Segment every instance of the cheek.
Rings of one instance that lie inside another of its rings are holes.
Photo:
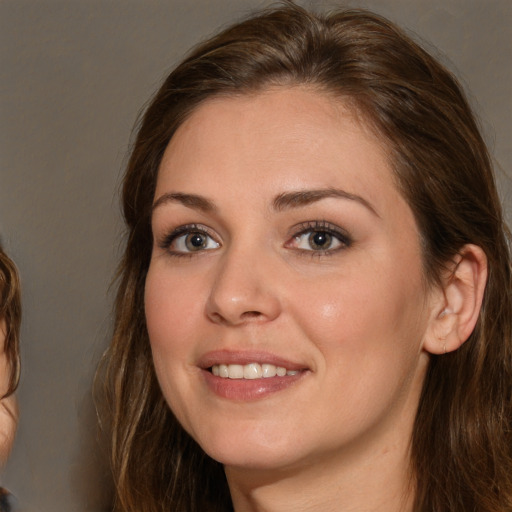
[[[146,321],[156,375],[163,394],[168,404],[182,425],[189,426],[188,414],[190,399],[190,394],[188,374],[191,370],[193,338],[197,331],[197,312],[200,304],[197,298],[197,292],[189,279],[186,283],[172,275],[150,266],[146,280],[145,289],[145,307]]]
[[[154,265],[149,268],[145,286],[145,309],[147,328],[153,353],[157,356],[161,354],[179,352],[181,348],[188,346],[188,338],[192,336],[196,328],[199,311],[203,309],[201,305],[201,291],[196,284],[196,280],[181,278],[168,271],[163,270]]]
[[[379,356],[388,358],[399,348],[417,353],[418,345],[414,338],[419,340],[423,334],[424,322],[423,297],[420,271],[400,273],[393,265],[383,270],[383,266],[368,265],[367,268],[332,276],[328,279],[300,283],[293,291],[295,306],[299,308],[294,316],[299,319],[302,328],[315,343],[320,350],[342,352],[352,361],[364,358],[371,358],[377,361]]]

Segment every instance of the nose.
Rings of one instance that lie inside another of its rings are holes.
[[[281,306],[277,291],[275,273],[271,262],[262,257],[257,257],[254,253],[249,256],[248,251],[232,251],[219,262],[217,270],[206,305],[206,313],[209,319],[215,323],[234,326],[250,323],[262,323],[274,320],[278,317],[281,311]]]

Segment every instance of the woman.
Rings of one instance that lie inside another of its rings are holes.
[[[454,77],[391,23],[366,11],[346,11],[323,17],[289,4],[235,25],[200,46],[169,75],[143,117],[124,179],[123,205],[129,238],[120,268],[114,337],[107,356],[112,419],[112,458],[120,511],[255,510],[503,511],[512,509],[511,404],[512,376],[509,250],[489,157],[469,107]]]
[[[0,464],[3,465],[7,459],[14,439],[18,418],[18,412],[16,400],[14,394],[18,384],[20,368],[19,355],[19,336],[21,313],[20,288],[18,274],[15,266],[0,246],[0,341],[2,349],[0,356],[1,397],[0,402]],[[11,509],[11,496],[4,489],[0,488],[0,511],[7,512]]]

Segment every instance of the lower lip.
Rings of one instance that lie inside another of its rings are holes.
[[[250,401],[264,398],[270,395],[286,389],[292,386],[305,376],[306,372],[301,370],[298,374],[282,377],[277,377],[254,379],[232,379],[215,376],[209,371],[205,370],[203,372],[206,383],[210,390],[215,394],[220,397],[236,401]]]

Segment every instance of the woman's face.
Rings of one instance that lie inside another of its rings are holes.
[[[18,414],[17,403],[14,395],[0,399],[0,467],[6,462],[8,456],[13,442],[17,424]],[[0,397],[5,394],[8,388],[9,380],[9,364],[5,348],[6,326],[4,320],[0,320]]]
[[[395,187],[385,148],[371,131],[338,100],[307,89],[281,87],[253,95],[213,99],[202,104],[177,131],[166,150],[158,176],[152,220],[154,246],[145,289],[146,318],[156,372],[163,394],[180,423],[210,456],[231,467],[274,468],[366,453],[382,453],[408,443],[428,358],[421,345],[428,334],[433,300],[424,287],[418,231],[410,208]]]

